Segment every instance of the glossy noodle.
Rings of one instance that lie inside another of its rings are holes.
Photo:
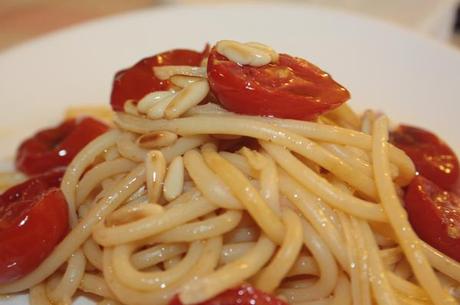
[[[393,305],[458,304],[454,298],[460,279],[460,264],[427,245],[416,236],[409,223],[398,192],[416,175],[412,161],[400,150],[388,143],[388,119],[370,112],[358,117],[346,104],[312,121],[259,117],[237,114],[211,103],[202,104],[209,91],[205,68],[166,66],[154,71],[164,79],[172,78],[175,86],[171,91],[151,93],[137,104],[126,103],[124,112],[116,113],[114,120],[115,128],[94,140],[81,151],[68,167],[61,186],[68,203],[72,230],[36,270],[15,282],[0,285],[0,294],[9,294],[29,289],[31,305],[71,304],[75,295],[86,292],[102,304],[166,305],[176,293],[185,305],[202,302],[228,289],[247,283],[297,305]],[[277,60],[273,50],[252,44],[236,47],[228,41],[222,47],[231,57],[249,64]],[[0,186],[16,183],[22,177],[14,175],[9,182],[0,175]],[[242,144],[235,150],[224,149],[227,144],[252,142],[247,148]]]

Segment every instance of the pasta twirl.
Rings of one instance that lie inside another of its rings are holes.
[[[147,94],[137,103],[132,101],[124,105],[124,112],[116,113],[114,121],[117,127],[94,140],[81,151],[68,167],[61,186],[68,203],[72,230],[36,270],[14,282],[0,285],[0,294],[8,294],[29,289],[30,304],[69,304],[78,291],[93,295],[104,304],[168,304],[175,294],[185,305],[202,302],[236,286],[246,283],[278,296],[293,305],[320,304],[384,305],[395,304],[424,304],[449,305],[458,303],[439,280],[440,274],[449,279],[449,285],[458,287],[460,282],[460,264],[420,241],[411,228],[396,190],[408,184],[415,175],[414,165],[402,151],[388,143],[388,129],[385,117],[368,112],[360,117],[347,106],[342,106],[311,121],[253,116],[231,112],[215,104],[208,96],[210,90],[205,67],[166,65],[152,71],[159,79],[171,81],[174,86],[168,91],[157,91]],[[280,60],[277,53],[264,45],[252,43],[241,45],[227,41],[219,47],[235,60],[259,66]],[[393,233],[386,235],[380,226]],[[2,186],[13,183],[4,179]],[[232,145],[237,149],[221,149]],[[15,181],[24,177],[14,176]]]

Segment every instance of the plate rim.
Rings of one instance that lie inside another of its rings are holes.
[[[263,2],[251,0],[244,3],[225,2],[215,3],[200,3],[184,4],[178,3],[160,4],[155,6],[140,8],[112,15],[102,16],[79,22],[50,31],[12,45],[0,50],[0,58],[13,54],[32,47],[37,44],[56,39],[62,39],[63,36],[70,35],[74,32],[87,30],[105,23],[118,22],[124,19],[131,19],[137,15],[152,14],[160,14],[164,12],[178,10],[217,9],[224,7],[234,9],[251,8],[268,7],[278,7],[284,9],[297,9],[317,11],[321,13],[332,14],[338,15],[342,18],[358,19],[364,22],[372,23],[378,26],[384,27],[391,31],[400,33],[411,36],[415,39],[452,53],[455,56],[460,56],[460,48],[455,46],[447,41],[437,39],[427,34],[386,19],[374,16],[361,12],[346,8],[333,7],[316,3],[286,2],[279,2],[275,0],[270,0]]]

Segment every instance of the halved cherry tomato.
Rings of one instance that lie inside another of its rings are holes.
[[[230,289],[218,295],[211,299],[201,303],[195,304],[196,305],[261,305],[288,305],[287,303],[267,293],[261,291],[255,288],[248,285],[244,285],[235,289]],[[182,303],[176,295],[168,305],[182,305]]]
[[[16,168],[21,171],[29,175],[40,174],[57,167],[68,165],[78,152],[91,141],[108,130],[108,126],[101,122],[90,117],[85,117],[80,119],[74,119],[66,121],[55,127],[40,131],[30,138],[24,141],[18,149],[16,157]]]
[[[228,110],[243,114],[273,116],[281,118],[306,119],[312,119],[325,112],[339,106],[350,98],[349,92],[335,81],[326,73],[314,65],[303,59],[284,54],[279,54],[279,61],[259,67],[240,65],[227,59],[213,48],[210,53],[208,60],[207,74],[211,89],[221,104]]]
[[[460,177],[459,177],[451,188],[451,191],[455,193],[456,195],[460,196]]]
[[[414,178],[406,191],[404,199],[410,223],[419,237],[430,245],[454,259],[460,262],[460,197],[453,193],[442,189],[434,183],[426,178],[419,175]]]
[[[157,66],[172,65],[180,65],[199,66],[204,58],[206,58],[209,51],[209,47],[207,44],[202,53],[191,50],[183,49],[177,49],[161,53],[141,60],[132,67],[120,71],[115,74],[111,96],[111,104],[114,111],[123,111],[124,103],[128,100],[132,100],[137,101],[152,91],[167,90],[170,85],[170,81],[162,81],[156,78],[153,71],[153,67]]]
[[[9,189],[0,196],[0,284],[7,283],[22,277],[32,271],[45,259],[68,232],[68,210],[65,198],[59,188],[60,182],[64,172],[64,168],[59,168],[42,175],[33,177],[26,181]]]
[[[405,152],[413,161],[418,172],[438,185],[447,190],[451,190],[456,181],[459,176],[459,163],[455,154],[451,148],[434,134],[426,130],[415,127],[404,125],[400,125],[397,129],[392,132],[390,136],[390,141]]]

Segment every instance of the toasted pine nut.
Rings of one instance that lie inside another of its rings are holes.
[[[172,145],[177,139],[178,138],[177,134],[167,131],[156,131],[151,133],[140,136],[137,140],[137,144],[141,147],[151,149],[164,147]]]

